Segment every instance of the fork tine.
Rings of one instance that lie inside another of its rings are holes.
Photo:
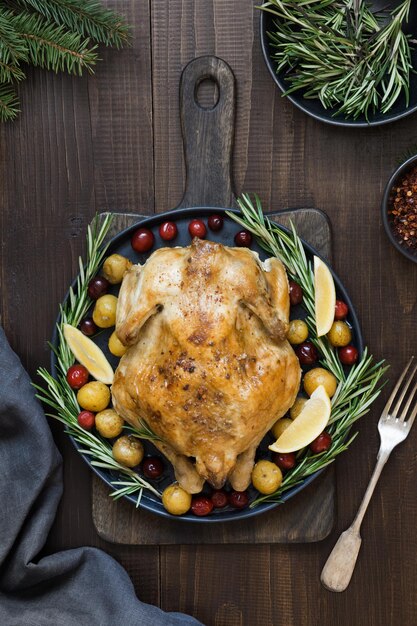
[[[402,412],[400,418],[403,422],[409,409],[415,397],[417,390],[417,381],[412,391]],[[411,415],[407,421],[407,426],[411,427],[417,413],[417,403],[416,401],[416,405]]]
[[[412,356],[406,366],[403,372],[397,382],[391,394],[383,411],[383,414],[387,414],[389,411],[395,399],[397,393],[414,359],[414,356]]]
[[[391,413],[394,417],[398,417],[398,414],[400,410],[401,405],[405,397],[407,391],[413,381],[414,376],[417,370],[417,364],[412,371],[404,385],[402,392],[394,408]],[[400,418],[403,421],[406,413],[403,409]],[[407,405],[408,407],[410,402],[409,400]],[[414,390],[411,395],[411,397],[413,396]]]

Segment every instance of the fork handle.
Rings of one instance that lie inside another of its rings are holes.
[[[325,588],[330,591],[341,592],[347,588],[351,579],[359,552],[362,541],[360,534],[355,528],[351,527],[341,534],[326,562],[321,574],[321,581]]]
[[[338,592],[344,591],[349,584],[355,567],[362,540],[360,534],[360,527],[367,508],[383,468],[391,452],[381,448],[378,454],[377,462],[373,473],[364,496],[353,523],[347,530],[342,533],[329,556],[322,571],[321,578],[321,582],[328,590]]]

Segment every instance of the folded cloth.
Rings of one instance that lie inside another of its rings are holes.
[[[18,358],[11,350],[0,327],[0,613],[0,626],[138,626],[196,626],[201,623],[189,616],[177,613],[165,613],[159,608],[142,603],[137,598],[132,584],[125,570],[112,558],[100,550],[88,547],[68,550],[38,559],[55,516],[58,503],[62,493],[62,460],[56,448],[41,406],[36,399],[31,383]]]

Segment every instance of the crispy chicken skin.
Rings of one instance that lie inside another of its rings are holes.
[[[282,264],[276,257],[261,263],[257,254],[245,248],[233,248],[195,238],[189,247],[157,249],[143,266],[133,266],[124,277],[119,296],[116,325],[117,336],[129,349],[122,358],[116,371],[112,391],[113,404],[117,412],[132,425],[138,426],[142,418],[163,441],[155,443],[173,464],[177,480],[189,493],[199,493],[206,479],[214,488],[221,488],[228,478],[235,490],[245,490],[249,484],[257,446],[276,420],[292,406],[299,387],[301,373],[298,360],[286,338],[289,318],[289,297],[287,276]]]

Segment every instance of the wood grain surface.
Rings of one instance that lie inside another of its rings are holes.
[[[238,522],[209,524],[185,524],[180,521],[162,518],[144,510],[137,511],[133,505],[125,500],[114,501],[109,497],[110,491],[107,485],[94,475],[92,482],[92,503],[93,523],[100,537],[113,543],[136,545],[209,544],[259,544],[292,543],[319,541],[328,536],[334,524],[335,494],[335,473],[333,465],[300,494],[271,512]],[[270,219],[289,227],[291,221],[296,227],[299,235],[313,245],[322,256],[331,260],[331,242],[329,221],[323,213],[315,209],[302,208],[269,215]],[[209,190],[202,189],[202,194],[210,205],[216,205],[216,200],[223,204],[231,192],[231,182],[227,170],[228,163],[224,161],[224,154],[218,158],[219,170],[216,176],[223,181],[213,196]],[[142,216],[127,214],[115,214],[109,237],[129,226],[138,222]],[[195,174],[188,176],[186,195],[193,194],[198,203],[198,187]],[[215,127],[207,130],[207,143],[202,140],[204,153],[206,145],[210,146],[219,129]],[[197,157],[198,148],[194,147],[186,159],[186,163]],[[230,132],[226,125],[233,120],[217,119],[217,124]],[[220,165],[227,168],[220,172]]]
[[[102,61],[93,77],[73,78],[34,70],[20,88],[22,113],[18,121],[0,126],[0,312],[7,336],[32,376],[39,365],[49,365],[48,341],[59,302],[76,271],[78,255],[84,251],[84,230],[96,211],[111,210],[150,213],[174,207],[182,200],[185,174],[178,109],[178,82],[182,68],[194,57],[212,53],[224,59],[235,72],[237,102],[233,172],[236,191],[257,191],[267,209],[315,205],[331,216],[334,245],[334,266],[355,302],[367,344],[373,353],[391,364],[389,379],[394,380],[417,345],[417,265],[406,261],[387,241],[380,219],[380,201],[387,178],[404,153],[416,146],[417,115],[380,128],[356,129],[329,127],[305,116],[283,99],[270,78],[262,60],[258,32],[259,16],[253,0],[104,0],[126,15],[134,34],[132,49],[101,51]],[[64,458],[64,494],[46,551],[88,544],[103,548],[126,567],[141,599],[166,609],[190,612],[208,626],[391,626],[416,624],[417,573],[416,492],[417,430],[395,451],[382,476],[363,524],[363,544],[352,582],[344,594],[331,594],[321,587],[318,575],[340,532],[350,524],[370,476],[378,446],[376,423],[387,391],[360,425],[360,433],[351,450],[337,461],[337,520],[333,533],[323,542],[302,545],[178,546],[123,546],[106,543],[97,536],[91,518],[91,474],[56,425],[51,426]]]

